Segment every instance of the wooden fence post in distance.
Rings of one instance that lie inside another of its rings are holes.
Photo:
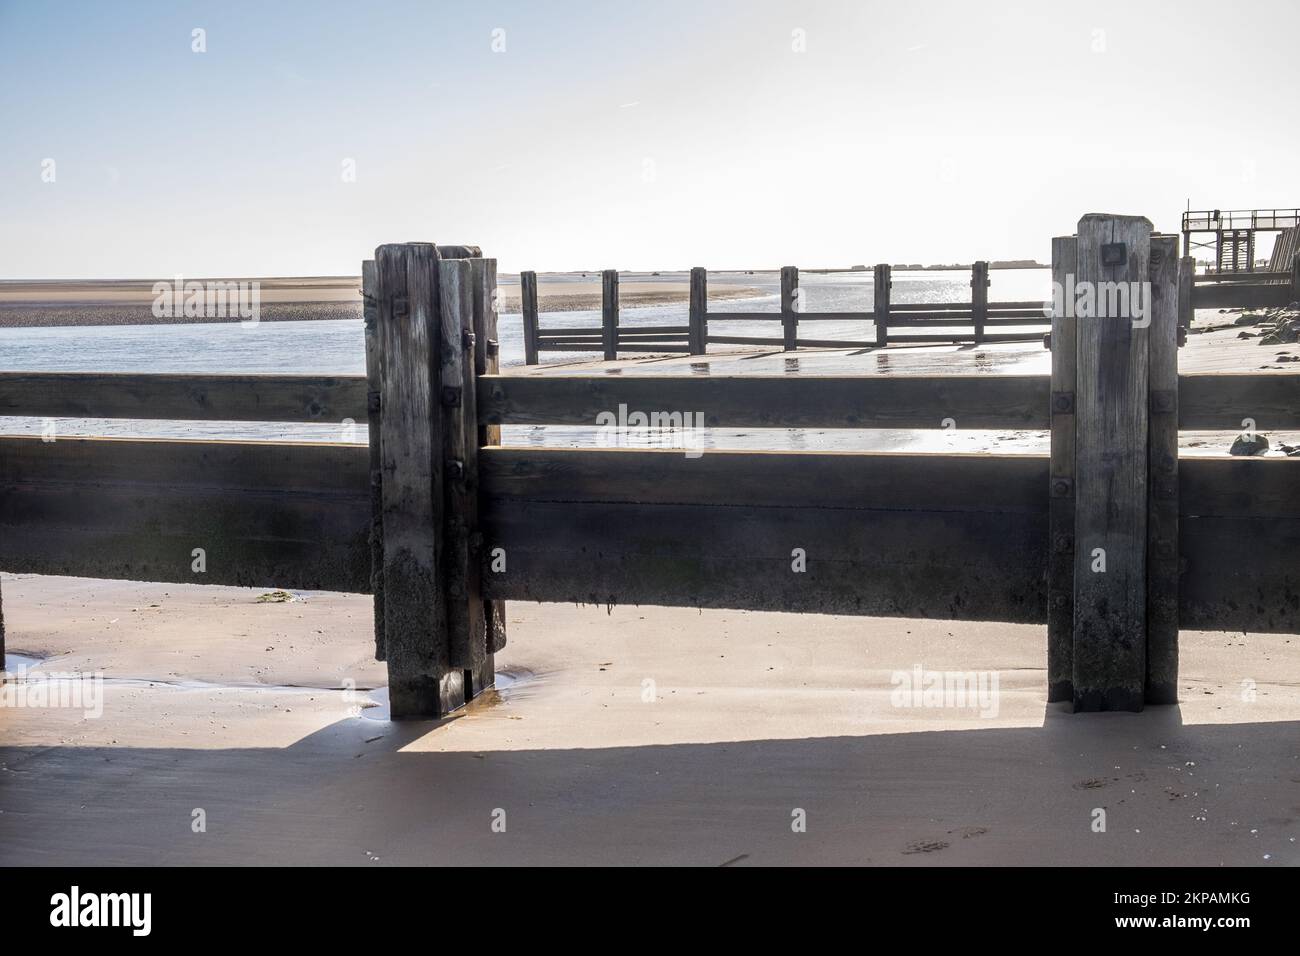
[[[873,283],[873,302],[875,325],[875,338],[877,346],[888,346],[888,330],[891,296],[891,265],[882,263],[874,266]]]
[[[537,280],[535,271],[520,272],[521,303],[525,356],[526,365],[538,365],[538,321]]]
[[[707,348],[707,270],[701,267],[695,267],[690,272],[689,327],[689,339],[690,355],[705,355]]]
[[[798,268],[793,266],[781,267],[780,279],[781,285],[781,313],[783,329],[783,347],[785,351],[794,351],[797,347],[797,337],[798,317],[797,306],[799,283]]]
[[[617,270],[604,270],[602,274],[602,342],[605,361],[611,361],[617,359],[618,324],[619,320],[619,276]]]
[[[988,261],[978,261],[973,264],[971,281],[972,297],[972,316],[974,328],[974,340],[976,344],[984,342],[985,324],[988,317],[988,294],[989,286]]]

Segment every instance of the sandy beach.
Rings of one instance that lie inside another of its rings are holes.
[[[73,711],[6,709],[0,766],[0,845],[9,864],[696,864],[1093,864],[1286,865],[1299,863],[1300,666],[1292,637],[1183,632],[1182,705],[1081,718],[1045,702],[1044,635],[1041,627],[653,608],[509,605],[510,646],[496,660],[504,688],[442,722],[391,723],[384,719],[383,668],[371,661],[368,597],[309,593],[293,603],[258,603],[259,591],[5,575],[3,584],[12,653],[41,660],[33,670],[104,672],[103,717],[90,720]],[[893,706],[891,674],[915,668],[994,671],[1001,677],[996,713]],[[1106,834],[1089,829],[1098,806],[1109,814]],[[790,830],[794,810],[806,811],[807,832]],[[206,812],[206,833],[190,829],[195,809]],[[496,811],[505,811],[506,832],[491,829]]]

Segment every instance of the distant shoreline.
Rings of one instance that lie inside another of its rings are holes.
[[[152,282],[131,281],[14,282],[0,285],[0,328],[221,324],[239,322],[239,318],[196,316],[154,316]],[[363,312],[358,279],[260,279],[259,322],[362,320]],[[544,314],[600,310],[602,298],[599,276],[588,281],[538,282],[539,307]],[[620,283],[620,303],[623,309],[689,302],[689,280],[665,279],[652,281],[630,280]],[[709,290],[709,300],[714,302],[758,298],[769,294],[749,286],[713,283]],[[521,307],[517,284],[501,284],[503,314],[519,313]]]

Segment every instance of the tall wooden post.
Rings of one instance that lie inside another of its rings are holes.
[[[883,347],[888,345],[888,331],[891,295],[891,265],[882,263],[874,266],[873,283],[873,295],[876,345]]]
[[[1178,400],[1177,347],[1180,310],[1188,296],[1180,294],[1180,273],[1187,276],[1175,236],[1154,236],[1145,218],[1093,214],[1080,219],[1078,236],[1053,240],[1054,303],[1051,338],[1052,347],[1048,667],[1049,701],[1072,700],[1075,710],[1139,710],[1146,704],[1177,701],[1178,643]]]
[[[382,385],[381,390],[380,453],[382,466],[384,634],[392,717],[397,718],[442,716],[464,702],[463,670],[451,666],[440,549],[445,508],[443,464],[442,367],[439,354],[441,337],[439,255],[432,243],[380,245],[375,254]]]
[[[690,355],[704,355],[707,350],[707,270],[701,267],[691,268],[690,277],[689,324],[689,341]]]
[[[619,276],[617,270],[605,270],[602,274],[602,339],[604,359],[608,361],[616,360],[617,355],[619,308]]]
[[[1291,272],[1291,302],[1300,302],[1300,250],[1292,257]]]
[[[1170,704],[1177,702],[1179,563],[1178,390],[1179,261],[1177,236],[1159,236],[1151,238],[1150,269],[1151,297],[1147,304],[1151,326],[1147,329],[1150,397],[1149,408],[1147,531],[1147,611],[1145,703]]]
[[[1076,317],[1077,352],[1073,687],[1075,710],[1141,710],[1146,676],[1148,408],[1149,376],[1148,328],[1138,322],[1133,301],[1122,302],[1106,290],[1148,282],[1152,226],[1146,218],[1091,214],[1079,220],[1075,285],[1094,289],[1094,315]]]
[[[1073,280],[1076,267],[1076,237],[1053,239],[1052,252],[1053,309],[1050,334],[1051,352],[1050,407],[1051,434],[1049,488],[1048,616],[1048,702],[1073,701],[1074,570],[1075,558],[1075,442],[1076,328],[1072,297]]]
[[[477,562],[470,559],[470,538],[477,529],[477,459],[478,435],[475,397],[472,266],[469,259],[450,259],[439,262],[441,339],[439,345],[440,387],[438,393],[442,422],[445,501],[440,540],[446,595],[449,667],[470,671],[482,665],[486,645],[477,578]]]
[[[1184,256],[1179,259],[1177,281],[1178,317],[1178,326],[1183,329],[1190,330],[1194,319],[1193,290],[1194,290],[1195,260],[1190,256]]]
[[[500,369],[498,323],[497,264],[495,259],[473,259],[473,300],[474,366],[475,378],[485,374],[497,374]],[[505,602],[486,600],[482,602],[485,652],[465,678],[469,687],[468,696],[475,696],[494,684],[494,654],[504,648],[506,643]],[[485,558],[489,557],[483,553],[481,535],[476,532],[471,535],[471,553],[477,578],[475,585],[475,600],[481,600],[481,576]],[[479,447],[499,445],[502,438],[499,425],[478,425],[477,439]],[[477,448],[474,469],[477,499]]]
[[[781,319],[783,327],[783,346],[785,351],[794,351],[797,347],[797,334],[798,318],[796,302],[798,297],[799,280],[797,267],[786,266],[781,269],[780,277],[781,287]]]
[[[383,578],[383,517],[381,434],[381,391],[383,379],[379,328],[378,280],[375,260],[365,260],[362,269],[362,286],[366,360],[369,461],[369,479],[371,499],[371,587],[373,599],[376,661],[386,661],[384,632],[385,620]]]
[[[988,292],[989,286],[988,261],[976,261],[972,267],[972,276],[970,281],[972,292],[972,314],[974,329],[974,340],[977,345],[984,341],[985,326],[988,316]]]
[[[538,313],[536,272],[531,271],[520,272],[521,302],[525,356],[526,365],[538,365]]]

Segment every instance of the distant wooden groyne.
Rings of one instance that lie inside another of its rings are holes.
[[[382,246],[364,268],[367,376],[362,377],[0,373],[0,415],[185,420],[369,422],[369,445],[16,437],[0,439],[0,569],[18,572],[374,593],[376,655],[387,662],[394,717],[440,717],[492,684],[493,655],[505,645],[504,600],[695,606],[1046,624],[1049,696],[1082,710],[1129,709],[1176,700],[1179,628],[1300,633],[1300,458],[1179,458],[1178,430],[1265,431],[1300,428],[1300,374],[1178,375],[1178,317],[1186,312],[1191,261],[1140,217],[1086,216],[1076,234],[1053,240],[1054,280],[1151,284],[1151,311],[1142,322],[1053,313],[1051,376],[759,376],[501,375],[497,366],[496,263],[473,250],[422,243]],[[1027,428],[1051,430],[1051,455],[763,452],[613,447],[580,450],[499,446],[503,425],[596,425],[615,410],[642,412],[648,421],[749,428]]]
[[[874,348],[896,343],[933,344],[1036,341],[1042,338],[1049,322],[1043,302],[989,302],[989,262],[975,262],[971,274],[972,297],[970,302],[896,303],[891,301],[891,265],[879,264],[873,269],[873,306],[870,312],[810,312],[800,308],[799,268],[790,265],[780,270],[780,311],[771,313],[708,311],[707,270],[700,267],[691,269],[687,325],[625,326],[620,324],[619,275],[616,269],[602,272],[602,324],[598,327],[543,328],[538,308],[536,272],[521,272],[521,296],[526,365],[538,364],[542,352],[595,352],[612,361],[620,355],[647,352],[704,355],[710,344],[767,346],[792,351],[801,348]],[[810,322],[853,322],[873,330],[873,338],[846,339],[800,336],[800,324]],[[737,321],[780,324],[780,336],[720,334],[709,329],[709,322]],[[987,331],[1007,327],[1020,327],[1020,331]]]

